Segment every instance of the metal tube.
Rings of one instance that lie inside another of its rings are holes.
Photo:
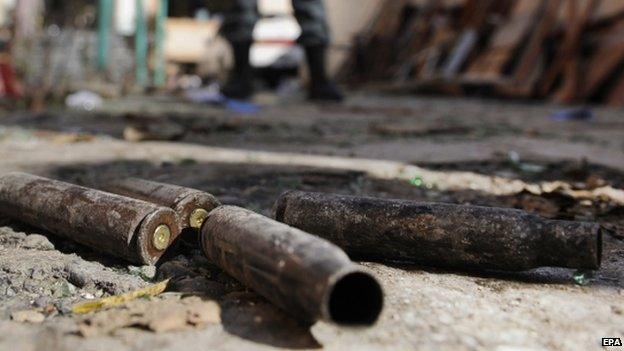
[[[306,322],[312,322],[321,319],[340,324],[367,325],[374,323],[382,309],[383,301],[383,293],[376,279],[349,260],[348,256],[340,249],[327,241],[242,208],[231,206],[221,206],[210,213],[201,231],[201,243],[206,256],[228,273],[279,307]]]
[[[110,31],[113,14],[113,0],[99,0],[98,5],[98,23],[97,46],[97,68],[102,71],[106,69],[108,65],[109,50],[110,44]]]
[[[159,0],[159,6],[156,15],[154,41],[154,60],[155,64],[154,73],[154,85],[158,87],[164,86],[166,82],[166,63],[165,50],[166,24],[168,14],[169,0]]]
[[[136,24],[135,35],[135,74],[136,84],[141,87],[144,87],[148,85],[148,51],[149,47],[148,36],[148,30],[144,7],[145,5],[143,0],[135,0],[135,6],[136,10],[135,17]]]
[[[154,264],[179,233],[176,216],[173,210],[150,203],[58,181],[23,173],[9,173],[0,175],[0,213],[33,226],[44,229],[54,234],[64,237],[135,263],[146,264]]]
[[[435,203],[428,203],[292,191],[282,195],[275,205],[275,215],[277,220],[329,240],[342,248],[353,258],[383,261],[402,261],[434,266],[462,268],[466,267],[515,271],[547,266],[590,269],[596,269],[600,266],[602,244],[600,226],[594,223],[548,220],[519,210]]]
[[[220,202],[211,194],[198,190],[180,186],[151,181],[135,178],[124,178],[126,179],[116,180],[109,183],[104,186],[103,190],[113,193],[149,202],[174,209],[178,217],[179,226],[181,231],[189,228],[197,230],[201,227],[209,212],[220,205]]]

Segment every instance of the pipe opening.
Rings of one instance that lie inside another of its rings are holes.
[[[331,320],[337,324],[354,325],[369,325],[374,324],[381,312],[383,305],[383,292],[378,282],[371,275],[361,272],[354,272],[346,275],[339,280],[332,289],[329,299],[329,312]]]

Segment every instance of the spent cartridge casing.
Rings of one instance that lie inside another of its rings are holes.
[[[229,274],[276,305],[304,322],[313,322],[320,319],[340,324],[366,325],[373,324],[381,311],[383,303],[383,293],[379,284],[375,278],[349,259],[347,255],[339,248],[327,241],[245,209],[233,206],[221,206],[211,212],[201,230],[201,241],[205,255]]]
[[[324,238],[343,248],[352,258],[381,261],[399,261],[435,266],[458,268],[476,268],[515,271],[525,270],[545,266],[551,266],[584,269],[596,269],[600,266],[602,244],[600,226],[594,223],[550,220],[520,210],[436,203],[422,203],[410,201],[292,191],[283,194],[275,204],[275,216],[278,221]]]
[[[138,264],[154,264],[179,233],[175,212],[171,209],[146,202],[76,185],[23,173],[8,173],[0,175],[0,213],[17,220],[48,231],[59,236],[67,238],[93,248]]]
[[[117,194],[153,203],[173,209],[177,213],[180,230],[189,229],[199,229],[210,211],[220,205],[220,202],[211,194],[195,189],[136,178],[126,178],[109,182],[104,188],[104,190]]]

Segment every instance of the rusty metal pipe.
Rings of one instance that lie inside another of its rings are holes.
[[[305,322],[313,322],[320,319],[340,324],[365,325],[373,324],[381,311],[383,303],[383,294],[380,286],[376,279],[350,260],[342,250],[329,242],[304,232],[242,208],[231,206],[221,206],[209,213],[208,217],[201,230],[201,243],[206,256],[228,273],[279,307]]]
[[[54,180],[23,173],[9,173],[0,175],[0,213],[38,228],[44,229],[59,236],[74,240],[90,247],[127,260],[133,263],[146,264],[154,264],[179,233],[175,213],[170,209],[146,202]]]
[[[407,201],[292,191],[281,195],[275,206],[275,217],[279,221],[324,238],[341,247],[353,258],[381,261],[401,261],[434,266],[461,268],[465,267],[514,271],[519,271],[545,266],[552,266],[585,269],[597,269],[600,265],[602,244],[600,226],[594,223],[548,220],[521,210],[436,203],[422,203]]]
[[[103,190],[113,193],[153,203],[173,209],[178,215],[180,230],[191,229],[198,230],[202,225],[209,212],[221,204],[212,194],[190,188],[135,178],[126,178],[107,183]]]

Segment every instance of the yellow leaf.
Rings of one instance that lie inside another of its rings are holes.
[[[128,301],[143,297],[149,297],[156,296],[164,292],[170,279],[166,280],[149,286],[144,288],[123,294],[108,297],[97,300],[80,303],[73,306],[72,312],[76,314],[81,314],[88,313],[102,309],[118,306]]]

